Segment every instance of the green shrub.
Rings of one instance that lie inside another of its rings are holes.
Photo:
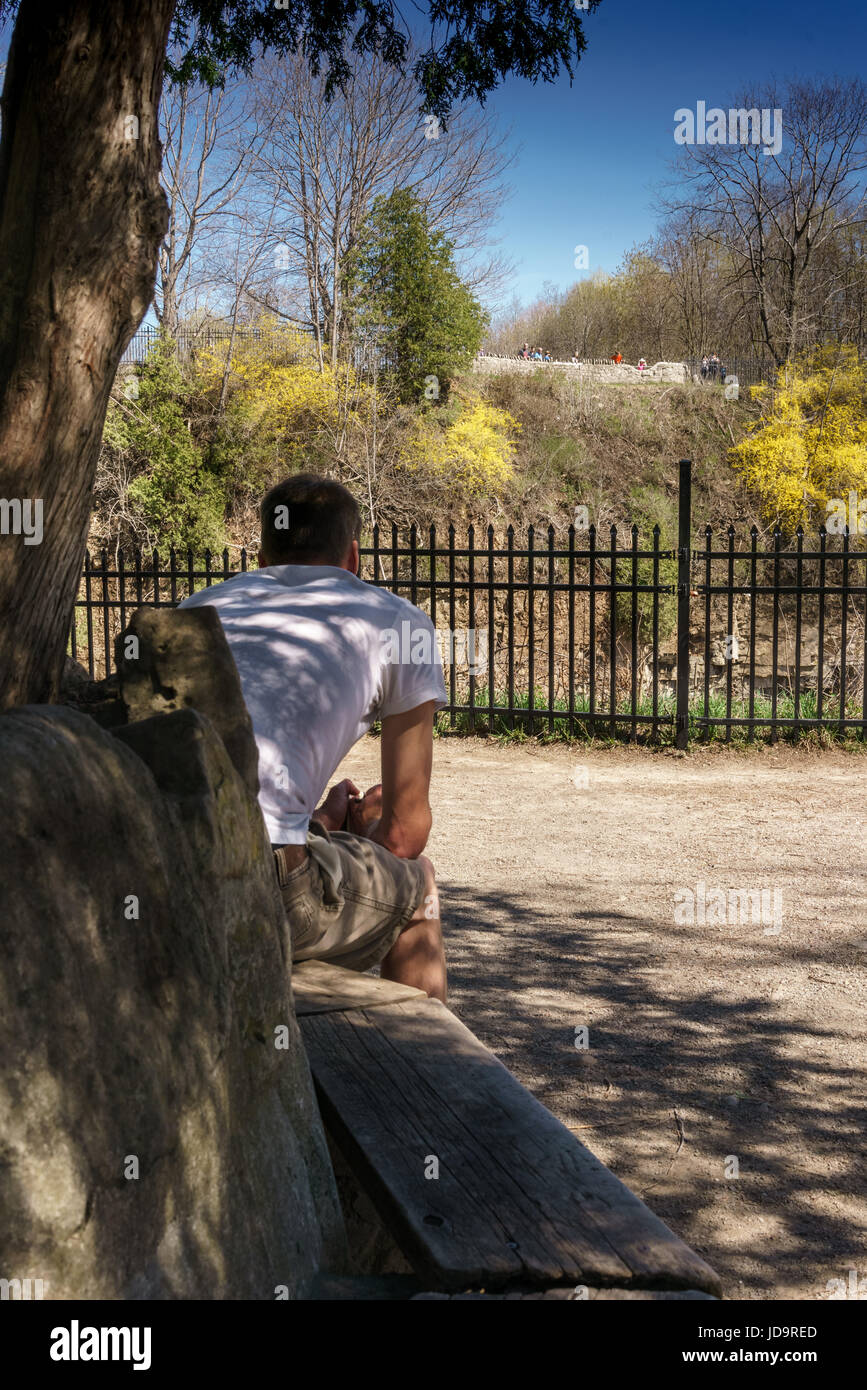
[[[127,523],[136,541],[166,552],[171,547],[196,551],[220,549],[225,542],[224,520],[226,499],[219,477],[207,466],[191,430],[190,418],[193,390],[184,378],[170,344],[159,341],[152,349],[136,378],[137,394],[125,393],[123,402],[111,402],[106,421],[103,446],[122,457],[128,473],[133,475],[126,491]]]

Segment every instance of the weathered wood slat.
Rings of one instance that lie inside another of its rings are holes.
[[[614,1301],[717,1301],[712,1295],[696,1290],[642,1290],[615,1288],[586,1288],[579,1296],[573,1288],[566,1287],[494,1293],[475,1291],[449,1293],[425,1290],[415,1276],[398,1275],[368,1276],[339,1276],[320,1273],[307,1296],[308,1301]]]
[[[418,1293],[410,1296],[410,1301],[571,1301],[682,1301],[687,1300],[718,1301],[713,1295],[696,1290],[652,1290],[615,1288],[587,1289],[584,1299],[580,1300],[572,1289],[559,1287],[553,1289],[495,1294],[472,1292],[452,1294],[433,1292]]]
[[[297,963],[293,966],[292,981],[297,1016],[389,1004],[413,998],[426,999],[424,991],[377,977],[359,973],[321,961],[312,960]]]
[[[719,1278],[510,1074],[500,1061],[446,1008],[427,998],[368,1009],[307,1015],[299,1020],[327,1126],[415,1269],[440,1289],[501,1286],[511,1283],[639,1286],[719,1293]],[[439,1179],[425,1179],[425,1168],[432,1156],[439,1161]]]
[[[376,1276],[333,1275],[321,1272],[314,1281],[312,1287],[306,1297],[306,1301],[407,1301],[419,1294],[423,1288],[415,1276],[395,1274]]]

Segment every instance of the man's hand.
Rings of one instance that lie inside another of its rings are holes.
[[[361,837],[368,837],[381,817],[382,809],[382,784],[379,783],[368,789],[364,796],[349,802],[349,817],[348,828],[350,832]]]
[[[342,830],[350,804],[350,798],[359,798],[361,794],[357,786],[348,778],[336,784],[329,790],[322,804],[313,814],[312,819],[316,820],[330,833]]]

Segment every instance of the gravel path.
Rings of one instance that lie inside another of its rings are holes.
[[[441,739],[436,743],[433,788],[434,828],[428,848],[441,884],[453,1008],[539,1099],[721,1273],[729,1298],[829,1298],[829,1280],[858,1277],[867,1298],[867,1168],[865,1164],[865,1018],[867,1014],[867,759],[856,754],[778,749],[652,753],[627,748],[589,753],[558,746],[503,747],[481,740]],[[378,779],[378,745],[372,738],[358,745],[340,771],[366,786]],[[727,897],[734,890],[767,890],[765,918],[752,921],[751,903]],[[715,920],[713,890],[724,890],[722,921]],[[588,1028],[589,1047],[576,1047],[576,1028]],[[700,883],[711,906],[700,921]],[[782,894],[782,912],[774,919],[774,891]]]

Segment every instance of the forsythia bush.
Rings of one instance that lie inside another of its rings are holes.
[[[312,366],[317,362],[315,343],[311,335],[269,315],[259,319],[253,327],[261,331],[262,338],[247,337],[248,329],[242,330],[235,342],[230,365],[232,374],[242,377],[248,374],[256,374],[262,367],[276,364],[291,365],[302,363]],[[203,385],[220,383],[224,367],[224,355],[220,352],[205,351],[198,357],[199,373]]]
[[[439,412],[428,412],[417,420],[408,441],[401,452],[398,467],[445,482],[469,498],[488,496],[508,486],[514,478],[515,445],[513,435],[521,427],[515,418],[476,395],[467,394],[457,405]]]
[[[860,362],[855,348],[847,345],[827,345],[804,356],[789,368],[787,383],[782,368],[772,409],[731,452],[732,463],[750,489],[758,494],[766,520],[790,531],[801,525],[825,523],[841,507],[833,499],[847,499],[851,490],[862,500],[867,496],[867,363]]]
[[[263,319],[264,341],[240,339],[230,359],[229,392],[222,438],[245,455],[245,466],[256,477],[267,477],[271,469],[291,467],[293,460],[309,463],[311,433],[323,431],[334,440],[373,415],[373,392],[344,363],[334,369],[327,362],[321,371],[313,339],[286,326]],[[199,368],[199,381],[202,389],[214,395],[220,386],[225,362],[216,354],[202,357]]]

